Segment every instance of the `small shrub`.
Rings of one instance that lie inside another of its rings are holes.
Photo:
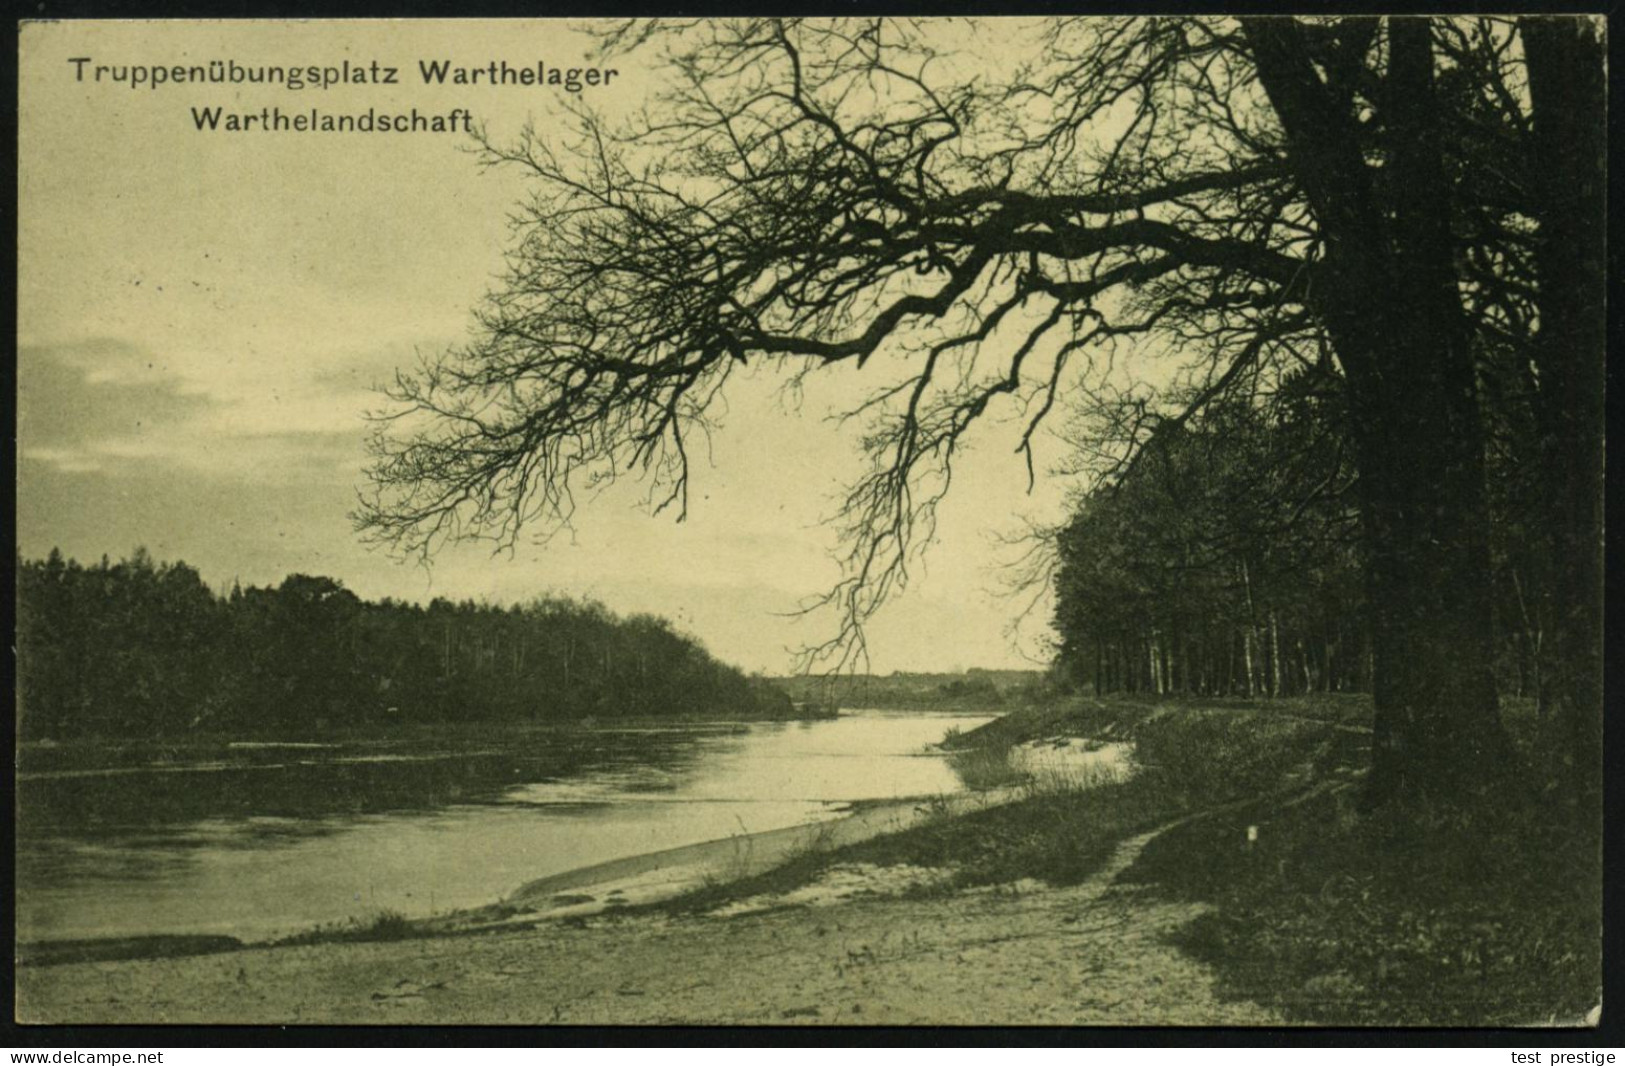
[[[1112,765],[1096,763],[1079,765],[1046,765],[1029,772],[1023,787],[1027,795],[1036,796],[1086,792],[1109,785],[1121,783],[1127,775],[1123,769]]]
[[[301,932],[272,941],[275,946],[285,946],[348,942],[390,941],[407,939],[427,934],[414,925],[407,917],[393,910],[382,910],[368,919],[353,917],[341,922],[322,923]]]
[[[409,919],[401,913],[391,910],[383,910],[378,913],[367,923],[360,926],[351,938],[360,941],[388,941],[406,939],[413,935],[413,928]]]
[[[980,791],[1020,784],[1028,780],[1029,775],[1011,764],[1011,748],[995,745],[982,745],[951,751],[947,762],[968,790]]]
[[[835,845],[835,822],[826,821],[815,824],[805,838],[790,849],[786,857],[786,862],[812,859],[826,854],[833,850]]]

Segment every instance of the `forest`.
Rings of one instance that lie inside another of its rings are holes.
[[[427,607],[389,599],[364,601],[333,578],[294,573],[275,587],[234,587],[220,596],[185,562],[161,563],[139,548],[128,559],[85,566],[54,549],[45,560],[17,560],[19,735],[26,739],[161,738],[201,734],[293,736],[352,729],[376,730],[407,723],[542,723],[603,717],[723,715],[778,718],[794,714],[788,696],[714,659],[699,643],[654,615],[617,616],[599,603],[549,595],[511,608],[436,598]]]
[[[1070,683],[1093,691],[1254,697],[1329,692],[1371,692],[1374,671],[1353,460],[1339,376],[1326,367],[1315,367],[1257,387],[1248,401],[1221,403],[1157,440],[1116,484],[1087,494],[1055,537],[1059,561],[1055,582],[1058,667]],[[1496,682],[1501,694],[1536,700],[1544,716],[1553,700],[1553,613],[1559,606],[1550,583],[1557,567],[1533,532],[1543,524],[1534,399],[1515,366],[1485,358],[1480,367],[1484,407],[1492,414],[1486,449]]]
[[[1299,375],[1286,381],[1272,408],[1234,402],[1215,406],[1199,423],[1165,436],[1116,487],[1087,495],[1057,536],[1056,626],[1060,639],[1059,665],[1069,681],[1096,692],[1183,693],[1247,697],[1370,690],[1373,666],[1359,559],[1357,508],[1352,498],[1354,475],[1336,398],[1328,379]]]

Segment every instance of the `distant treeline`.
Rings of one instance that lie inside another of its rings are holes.
[[[1054,692],[1049,672],[1037,670],[990,670],[974,668],[961,673],[916,673],[896,671],[888,675],[801,675],[773,679],[773,683],[799,702],[845,708],[917,710],[1003,710],[1009,705],[1046,698]]]
[[[17,560],[19,729],[24,738],[155,737],[217,732],[287,735],[400,722],[539,722],[599,717],[726,714],[747,717],[789,717],[793,712],[788,696],[718,661],[663,619],[643,614],[620,619],[600,604],[552,596],[508,608],[436,598],[427,608],[401,601],[364,601],[333,578],[294,574],[274,588],[235,587],[219,596],[186,563],[158,563],[140,548],[127,560],[84,566],[54,550],[45,561]]]

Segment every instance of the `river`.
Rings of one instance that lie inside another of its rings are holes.
[[[182,747],[133,745],[26,748],[19,752],[17,811],[17,928],[19,941],[179,933],[223,934],[252,941],[393,911],[412,918],[487,903],[529,880],[616,858],[839,817],[856,801],[951,794],[964,787],[934,746],[951,729],[971,729],[994,716],[859,710],[824,721],[684,724],[647,728],[594,727],[417,734],[409,738],[289,743],[212,741]]]

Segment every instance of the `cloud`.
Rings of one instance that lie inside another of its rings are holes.
[[[23,347],[18,354],[18,446],[23,457],[69,473],[145,471],[241,480],[248,485],[314,480],[353,482],[363,459],[365,390],[327,391],[294,379],[260,397],[223,398],[210,392],[207,385],[172,369],[162,357],[121,340],[101,338],[73,344]]]
[[[34,457],[84,463],[100,442],[138,439],[194,417],[209,407],[208,398],[190,391],[156,359],[117,340],[99,339],[72,346],[20,348],[18,355],[18,429],[21,447]]]

